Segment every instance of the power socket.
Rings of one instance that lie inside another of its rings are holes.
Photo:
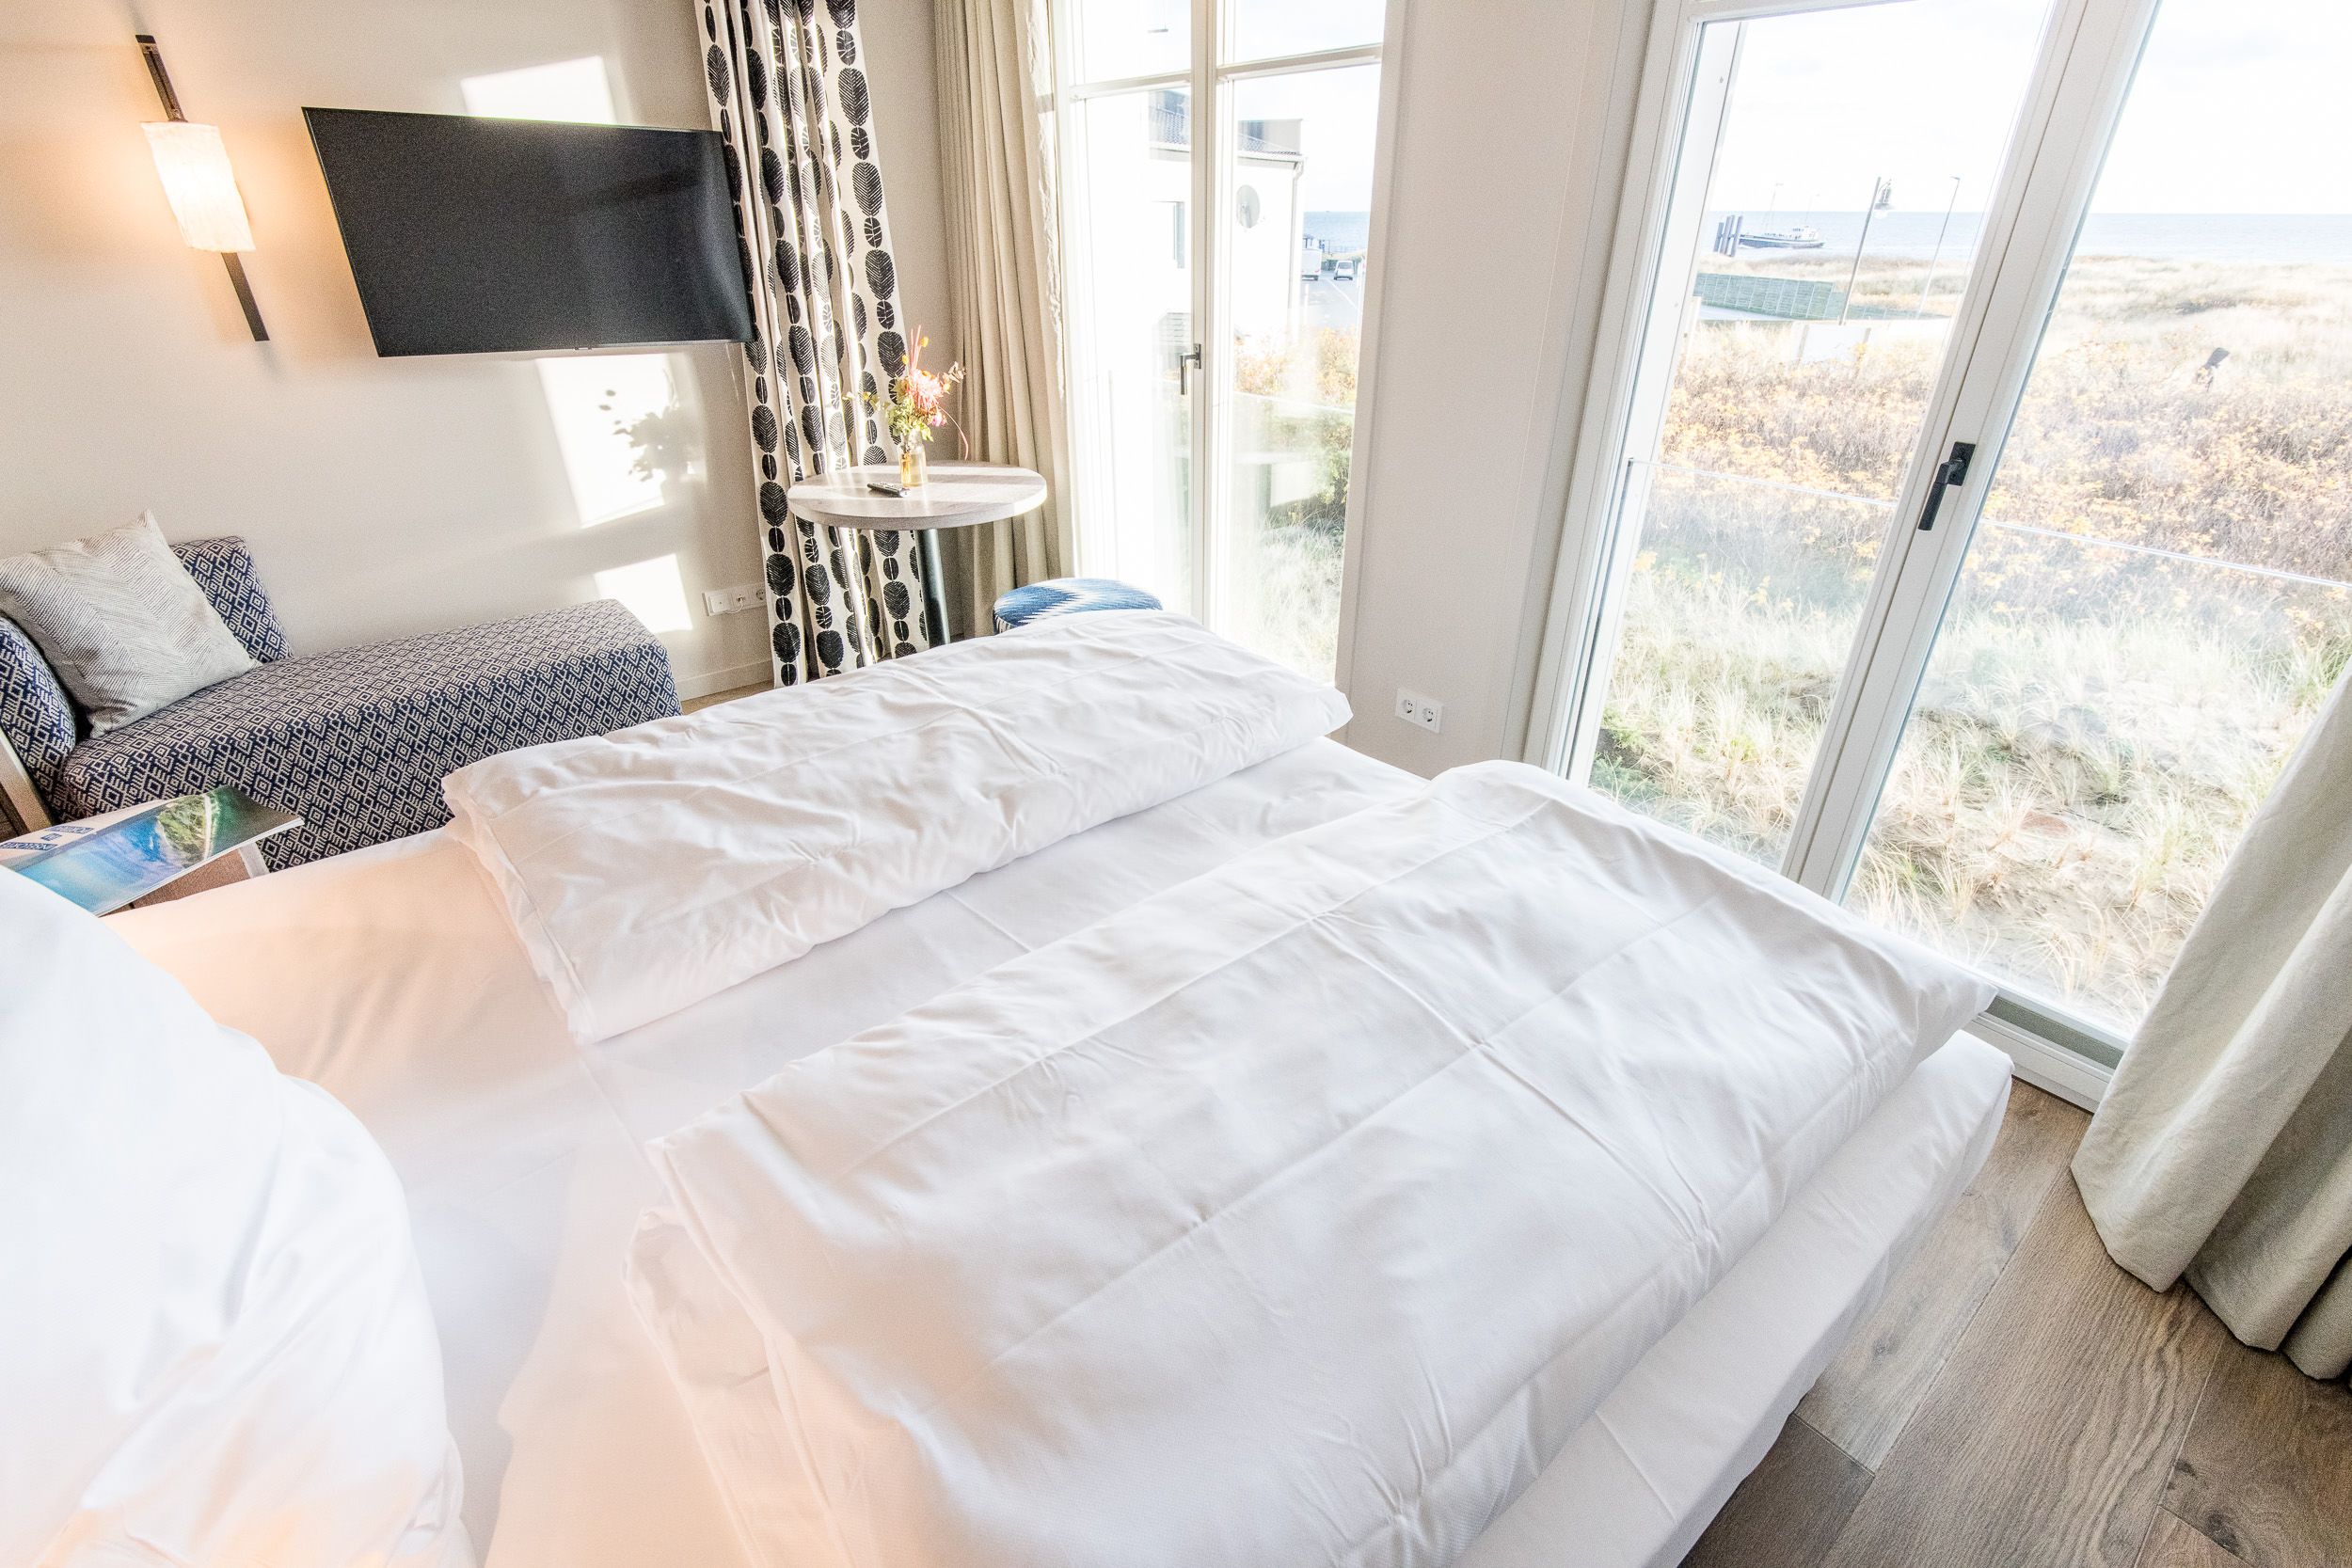
[[[761,586],[755,582],[705,591],[703,597],[707,613],[713,617],[759,609],[762,603]]]
[[[1396,698],[1395,714],[1399,719],[1433,734],[1440,732],[1442,723],[1442,703],[1399,688]]]

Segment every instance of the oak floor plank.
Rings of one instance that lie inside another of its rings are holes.
[[[2110,1263],[2070,1181],[2049,1192],[2016,1253],[1949,1356],[1826,1560],[1831,1568],[1880,1568],[1896,1563],[1937,1564],[1937,1568],[2134,1568],[2204,1384],[2228,1335],[2185,1287],[2159,1296]]]
[[[1762,1463],[1742,1483],[1684,1560],[1683,1568],[1817,1568],[1871,1481],[1870,1472],[1800,1418],[1792,1416]]]
[[[1984,1166],[1955,1208],[1923,1242],[1915,1258],[1891,1282],[1885,1298],[1798,1407],[1799,1416],[1867,1468],[1883,1464],[2021,1242],[2038,1209],[2062,1177],[2089,1119],[2084,1112],[2030,1085],[2016,1082],[1999,1135]]]
[[[2284,1356],[2259,1352],[2230,1338],[2222,1348],[2164,1493],[2165,1507],[2253,1568],[2310,1568],[2352,1563],[2352,1394],[2342,1382],[2323,1384],[2304,1376]]]
[[[2137,1560],[2137,1568],[2247,1568],[2244,1563],[2191,1526],[2160,1509]]]
[[[681,703],[681,712],[690,714],[707,707],[729,702],[771,689],[771,683],[761,682],[702,696],[684,699]]]

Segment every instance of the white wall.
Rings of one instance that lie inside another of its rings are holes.
[[[902,313],[910,325],[925,328],[933,343],[924,362],[943,369],[957,356],[957,325],[950,306],[936,96],[934,27],[932,0],[870,0],[857,8],[875,110]]]
[[[1393,150],[1385,228],[1375,237],[1379,296],[1355,476],[1363,497],[1351,525],[1351,574],[1341,680],[1358,715],[1343,736],[1355,748],[1421,773],[1518,752],[1565,496],[1566,475],[1613,230],[1645,5],[1642,0],[1407,0],[1384,50],[1384,71],[1395,74]],[[1444,729],[1435,736],[1391,717],[1400,686],[1442,702]]]
[[[675,555],[692,614],[688,629],[663,634],[688,691],[765,678],[762,616],[705,617],[703,588],[758,579],[758,548],[734,348],[708,344],[681,352],[672,368],[703,456],[652,511],[582,527],[536,367],[525,356],[375,357],[298,109],[308,104],[461,113],[464,77],[588,55],[603,57],[624,121],[707,127],[697,6],[683,0],[16,0],[0,10],[0,552],[75,538],[152,506],[171,537],[244,532],[299,652],[500,617],[596,596],[596,573]],[[867,47],[908,312],[947,341],[928,4],[900,0],[866,8]],[[250,211],[258,249],[246,261],[275,341],[250,341],[217,258],[182,246],[137,126],[160,116],[132,34],[157,33],[189,117],[221,124]]]

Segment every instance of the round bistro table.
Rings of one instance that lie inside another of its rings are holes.
[[[792,485],[787,496],[790,513],[817,525],[870,531],[907,531],[915,532],[924,582],[924,613],[930,642],[940,646],[948,641],[937,530],[990,523],[1021,515],[1041,505],[1049,493],[1042,476],[1027,468],[978,463],[931,464],[929,482],[896,498],[870,490],[872,482],[898,483],[897,464],[857,466]]]

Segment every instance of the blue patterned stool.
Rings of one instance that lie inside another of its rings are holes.
[[[1068,578],[1044,581],[1013,589],[996,598],[993,611],[997,631],[1008,631],[1038,620],[1089,611],[1163,609],[1162,602],[1150,593],[1113,579],[1087,578]]]

